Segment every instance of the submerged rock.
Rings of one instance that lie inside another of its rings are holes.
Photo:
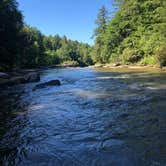
[[[25,82],[33,82],[40,81],[40,76],[38,72],[31,72],[29,73],[24,75]]]
[[[60,86],[61,84],[59,80],[52,80],[50,81],[36,85],[33,89],[34,92],[36,89],[46,88],[44,87],[51,86]]]
[[[143,85],[141,85],[137,83],[133,83],[133,84],[128,85],[128,88],[132,90],[143,90]]]
[[[6,73],[0,72],[0,78],[3,79],[9,79],[11,77]]]

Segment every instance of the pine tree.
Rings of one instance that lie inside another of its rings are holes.
[[[97,27],[94,32],[95,40],[94,55],[95,53],[94,60],[94,61],[102,63],[105,63],[106,61],[105,57],[103,53],[104,39],[104,35],[106,31],[108,18],[107,14],[107,10],[106,10],[105,6],[102,6],[99,11],[97,18],[95,22],[97,26]]]

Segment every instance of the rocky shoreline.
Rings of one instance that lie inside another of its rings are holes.
[[[5,72],[0,72],[0,85],[1,87],[6,86],[10,86],[18,84],[23,84],[31,82],[36,82],[40,81],[40,75],[38,70],[30,69],[28,70],[23,70],[15,71],[4,73]]]
[[[123,68],[134,69],[159,69],[166,70],[166,67],[155,66],[145,65],[123,65],[119,63],[114,63],[116,64],[96,64],[88,67],[91,68],[107,68],[114,69],[118,69],[122,68],[123,70]]]

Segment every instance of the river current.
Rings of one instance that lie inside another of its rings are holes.
[[[161,166],[166,166],[166,72],[158,70],[146,69],[147,70],[113,69],[64,68],[46,70],[41,72],[41,83],[58,78],[61,82],[62,86],[52,86],[32,91],[33,87],[39,83],[31,83],[12,87],[5,89],[1,89],[0,98],[0,165],[7,166]]]

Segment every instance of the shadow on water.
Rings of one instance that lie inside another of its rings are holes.
[[[43,82],[54,79],[60,79],[62,86],[58,87],[49,87],[31,92],[35,84],[20,85],[6,90],[1,90],[0,99],[1,99],[0,106],[0,157],[1,165],[16,165],[21,166],[32,165],[47,165],[66,166],[70,165],[75,166],[113,166],[133,166],[166,165],[166,125],[165,121],[166,117],[165,109],[166,105],[166,72],[162,72],[154,70],[143,71],[139,70],[121,70],[99,69],[95,70],[86,68],[82,69],[55,69],[43,71],[41,82]]]

